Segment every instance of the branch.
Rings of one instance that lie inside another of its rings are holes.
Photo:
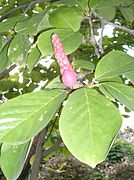
[[[101,33],[99,41],[99,50],[101,54],[104,54],[104,52],[102,44],[103,39],[104,25],[105,25],[103,21],[101,21]]]
[[[100,54],[98,48],[97,43],[95,38],[93,25],[92,20],[90,15],[88,18],[88,19],[91,31],[91,40],[95,50],[95,52],[98,58],[100,58]]]
[[[16,67],[18,66],[15,64],[13,65],[1,73],[0,74],[0,80],[1,80],[6,76]]]
[[[44,138],[47,132],[46,128],[44,128],[39,134],[38,141],[39,139],[37,146],[35,155],[35,159],[31,169],[31,173],[30,174],[28,180],[37,180],[38,178],[38,173],[40,165],[40,164],[42,157],[42,147],[44,140]]]
[[[106,24],[108,24],[116,28],[126,32],[134,36],[134,30],[128,28],[124,26],[118,25],[112,22],[110,22],[104,19],[104,18],[94,11],[92,11],[95,17],[99,18],[100,20],[101,21],[102,21]]]

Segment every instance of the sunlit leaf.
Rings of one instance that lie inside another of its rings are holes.
[[[56,111],[59,107],[64,99],[67,95],[63,92],[57,90],[45,91],[42,91],[44,90],[33,93],[25,94],[10,100],[6,103],[0,106],[0,141],[3,142],[19,144],[27,141],[37,134],[40,131],[46,126],[53,116]]]
[[[101,95],[95,90],[86,88],[83,88],[76,91],[70,95],[62,111],[59,124],[60,132],[62,138],[65,144],[69,150],[76,158],[85,163],[93,167],[95,167],[97,164],[105,159],[108,152],[121,126],[121,117],[119,112],[116,108],[108,99]]]

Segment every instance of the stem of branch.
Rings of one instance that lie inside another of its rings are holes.
[[[102,20],[103,22],[103,23],[111,25],[116,28],[126,32],[134,36],[134,30],[128,28],[124,26],[118,25],[112,22],[110,22],[104,19],[104,18],[94,11],[92,11],[95,17],[99,18],[101,22]]]

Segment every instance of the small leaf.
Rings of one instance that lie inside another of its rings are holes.
[[[42,130],[48,123],[51,119],[56,111],[59,107],[64,99],[64,98],[68,95],[58,90],[44,91],[46,90],[42,91],[44,90],[33,93],[25,94],[10,100],[6,103],[0,106],[0,141],[2,142],[18,144],[23,143],[29,140]]]
[[[92,62],[80,59],[77,60],[76,58],[75,60],[73,60],[72,64],[76,69],[81,68],[87,69],[94,70],[95,66]]]
[[[134,88],[130,87],[126,85],[114,82],[106,82],[108,83],[103,83],[103,85],[111,95],[121,103],[125,105],[126,107],[132,111],[134,111]]]
[[[62,111],[59,123],[60,133],[63,140],[65,144],[71,153],[79,160],[93,167],[94,167],[99,163],[105,159],[107,154],[110,149],[114,139],[118,132],[121,126],[121,117],[119,112],[117,108],[106,98],[98,93],[96,90],[86,88],[82,88],[72,93],[69,97]]]
[[[19,16],[15,16],[17,17],[8,18],[6,21],[0,22],[0,33],[9,32],[9,30],[15,29],[14,28],[17,22],[22,21],[26,19],[27,19],[27,17]]]
[[[133,71],[134,67],[134,58],[125,53],[121,51],[112,51],[106,55],[101,59],[97,65],[95,73],[95,78],[99,81],[105,80],[112,77],[124,74],[125,73]]]
[[[33,47],[29,53],[27,63],[28,69],[31,71],[32,70],[39,59],[40,58],[40,54],[41,54],[37,47],[34,47],[34,49]]]
[[[63,84],[63,82],[62,84],[59,76],[58,76],[55,78],[48,84],[47,85],[45,88],[52,89],[65,89],[66,88]]]
[[[19,63],[23,63],[27,60],[28,52],[30,45],[30,43],[28,39],[28,36],[23,35],[21,34],[17,34],[13,39],[10,44],[9,48],[8,49],[8,57],[11,62],[14,62],[18,64]]]
[[[38,39],[37,43],[38,47],[44,57],[45,56],[52,55],[53,53],[53,48],[51,39],[51,35],[54,33],[58,34],[58,35],[60,38],[62,42],[64,49],[67,54],[69,54],[76,50],[80,45],[82,41],[82,35],[78,32],[74,32],[70,29],[53,29],[49,30],[41,34]]]
[[[30,144],[30,142],[26,142],[25,144],[17,145],[12,145],[4,143],[1,148],[1,155],[0,159],[1,163],[1,168],[6,178],[10,180],[14,180],[17,179],[21,172],[23,168],[28,152]]]
[[[81,22],[80,16],[78,14],[75,8],[73,7],[62,7],[64,6],[60,7],[53,11],[49,16],[49,20],[53,27],[60,28],[69,28],[73,30],[75,32],[77,32],[79,30]]]

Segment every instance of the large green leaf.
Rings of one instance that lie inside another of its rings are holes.
[[[61,104],[61,103],[67,95],[63,92],[56,90],[47,91],[44,90],[33,93],[25,94],[10,100],[6,103],[0,106],[0,141],[3,142],[19,144],[27,141],[37,134],[40,131],[46,126],[53,116],[54,114]]]
[[[28,153],[30,142],[26,142],[25,144],[17,145],[12,145],[4,143],[1,148],[1,155],[0,159],[1,163],[1,167],[2,171],[7,179],[9,180],[13,180],[17,179],[20,174],[22,170]]]
[[[133,111],[134,111],[134,88],[130,87],[126,85],[114,82],[106,82],[108,83],[103,83],[103,87],[105,87],[110,94],[116,99],[123,104],[129,109]]]
[[[79,30],[81,22],[80,16],[79,15],[74,7],[60,7],[58,8],[49,15],[49,20],[53,27],[60,28],[69,28],[73,30],[75,32],[77,32]]]
[[[30,43],[28,39],[28,36],[22,35],[23,34],[19,34],[15,35],[15,36],[11,42],[9,46],[8,53],[9,60],[12,62],[20,63],[24,63],[27,59],[29,47],[30,47]]]
[[[70,95],[63,109],[61,114],[59,127],[61,136],[65,144],[69,150],[76,158],[85,163],[90,165],[90,166],[94,167],[100,162],[104,160],[111,146],[111,145],[121,126],[121,117],[119,112],[116,108],[108,99],[101,95],[95,90],[87,88],[83,88],[76,91]]]
[[[16,26],[15,27],[15,31],[20,33],[32,35],[36,35],[39,31],[50,28],[52,27],[49,22],[48,19],[48,15],[46,14],[45,16],[44,13],[40,13],[40,14],[33,15],[32,17],[24,21],[18,22]]]
[[[130,72],[125,74],[126,78],[130,80],[133,85],[134,83],[134,71]]]
[[[73,29],[52,29],[50,30],[49,30],[41,34],[38,39],[37,44],[39,49],[44,56],[51,55],[53,54],[53,48],[51,40],[51,36],[53,33],[57,33],[61,39],[64,48],[66,53],[69,54],[76,50],[80,45],[82,41],[82,35],[78,32],[76,32],[76,33],[71,30]]]
[[[113,51],[109,53],[103,57],[97,65],[95,73],[95,78],[99,81],[105,80],[105,79],[120,75],[134,70],[134,58],[125,53],[121,51]]]

